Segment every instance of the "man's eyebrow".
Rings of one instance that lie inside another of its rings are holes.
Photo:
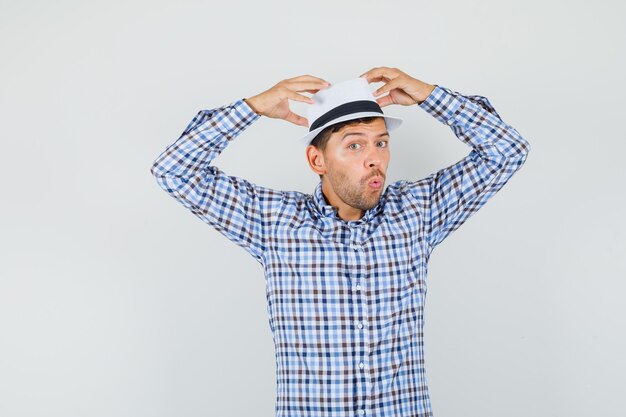
[[[349,133],[344,134],[341,140],[342,141],[347,137],[351,135],[365,136],[365,133],[359,132],[347,132]],[[378,134],[378,137],[387,136],[389,136],[389,134],[386,130],[385,132]]]

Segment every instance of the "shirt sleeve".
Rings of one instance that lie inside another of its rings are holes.
[[[233,242],[242,247],[260,263],[262,263],[271,222],[272,214],[282,202],[282,192],[257,185],[245,179],[229,175],[211,163],[234,138],[260,117],[242,98],[225,106],[199,112],[176,141],[165,149],[152,164],[151,171],[159,186],[203,221],[210,225]]]
[[[531,146],[516,129],[504,122],[486,97],[478,95],[465,95],[436,84],[434,90],[419,106],[442,123],[450,127],[458,139],[473,148],[468,155],[456,163],[440,170],[421,180],[407,183],[410,194],[417,200],[418,206],[423,210],[428,240],[431,250],[461,225],[503,187],[516,171],[524,164]]]

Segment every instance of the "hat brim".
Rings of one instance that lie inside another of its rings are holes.
[[[344,121],[365,117],[383,117],[388,131],[394,130],[402,124],[403,119],[375,112],[359,112],[346,115],[330,121],[324,125],[317,128],[309,132],[304,136],[299,139],[300,143],[307,145],[314,139],[317,134],[327,127]]]

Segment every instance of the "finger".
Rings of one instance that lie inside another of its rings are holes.
[[[393,102],[390,95],[389,95],[376,99],[381,108],[391,104],[393,104]]]
[[[359,75],[359,77],[363,77],[364,78],[369,82],[369,80],[368,76],[371,70],[372,72],[372,69],[371,69]]]
[[[322,89],[330,86],[330,84],[324,81],[318,81],[312,82],[291,82],[287,85],[290,90],[301,92],[302,91],[314,90],[318,91]]]
[[[289,90],[288,94],[288,98],[295,101],[299,101],[311,104],[315,102],[313,99],[304,95],[296,93],[296,92]]]
[[[396,69],[387,67],[376,67],[363,74],[366,76],[369,83],[373,82],[377,82],[382,80],[384,81],[388,81],[397,77],[399,73]]]
[[[308,121],[307,119],[292,112],[290,112],[285,119],[286,120],[297,125],[301,126],[308,127]]]
[[[375,97],[385,93],[397,87],[399,83],[400,79],[398,78],[394,78],[382,86],[372,92],[372,93]]]
[[[370,82],[371,76],[373,72],[380,69],[382,67],[374,67],[369,70],[361,74],[359,77],[363,77],[366,78],[367,81]]]
[[[306,92],[314,94],[318,92],[323,89],[330,87],[324,85],[319,88],[310,89],[304,90],[301,91]]]
[[[388,82],[394,78],[389,77],[386,75],[380,74],[382,75],[374,76],[370,76],[369,82],[371,83],[374,82]]]

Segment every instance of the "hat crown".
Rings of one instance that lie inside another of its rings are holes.
[[[378,104],[370,88],[367,80],[363,77],[351,79],[332,84],[328,87],[320,90],[311,97],[315,102],[308,105],[307,112],[307,119],[312,126],[317,119],[325,114],[329,111],[343,104],[351,102],[364,100],[371,101]]]
[[[333,84],[316,92],[311,98],[314,102],[306,105],[306,110],[308,125],[308,132],[299,139],[303,144],[309,144],[324,128],[338,123],[363,117],[383,117],[388,131],[395,129],[402,123],[402,119],[393,116],[385,115],[373,93],[366,78],[358,77]]]

